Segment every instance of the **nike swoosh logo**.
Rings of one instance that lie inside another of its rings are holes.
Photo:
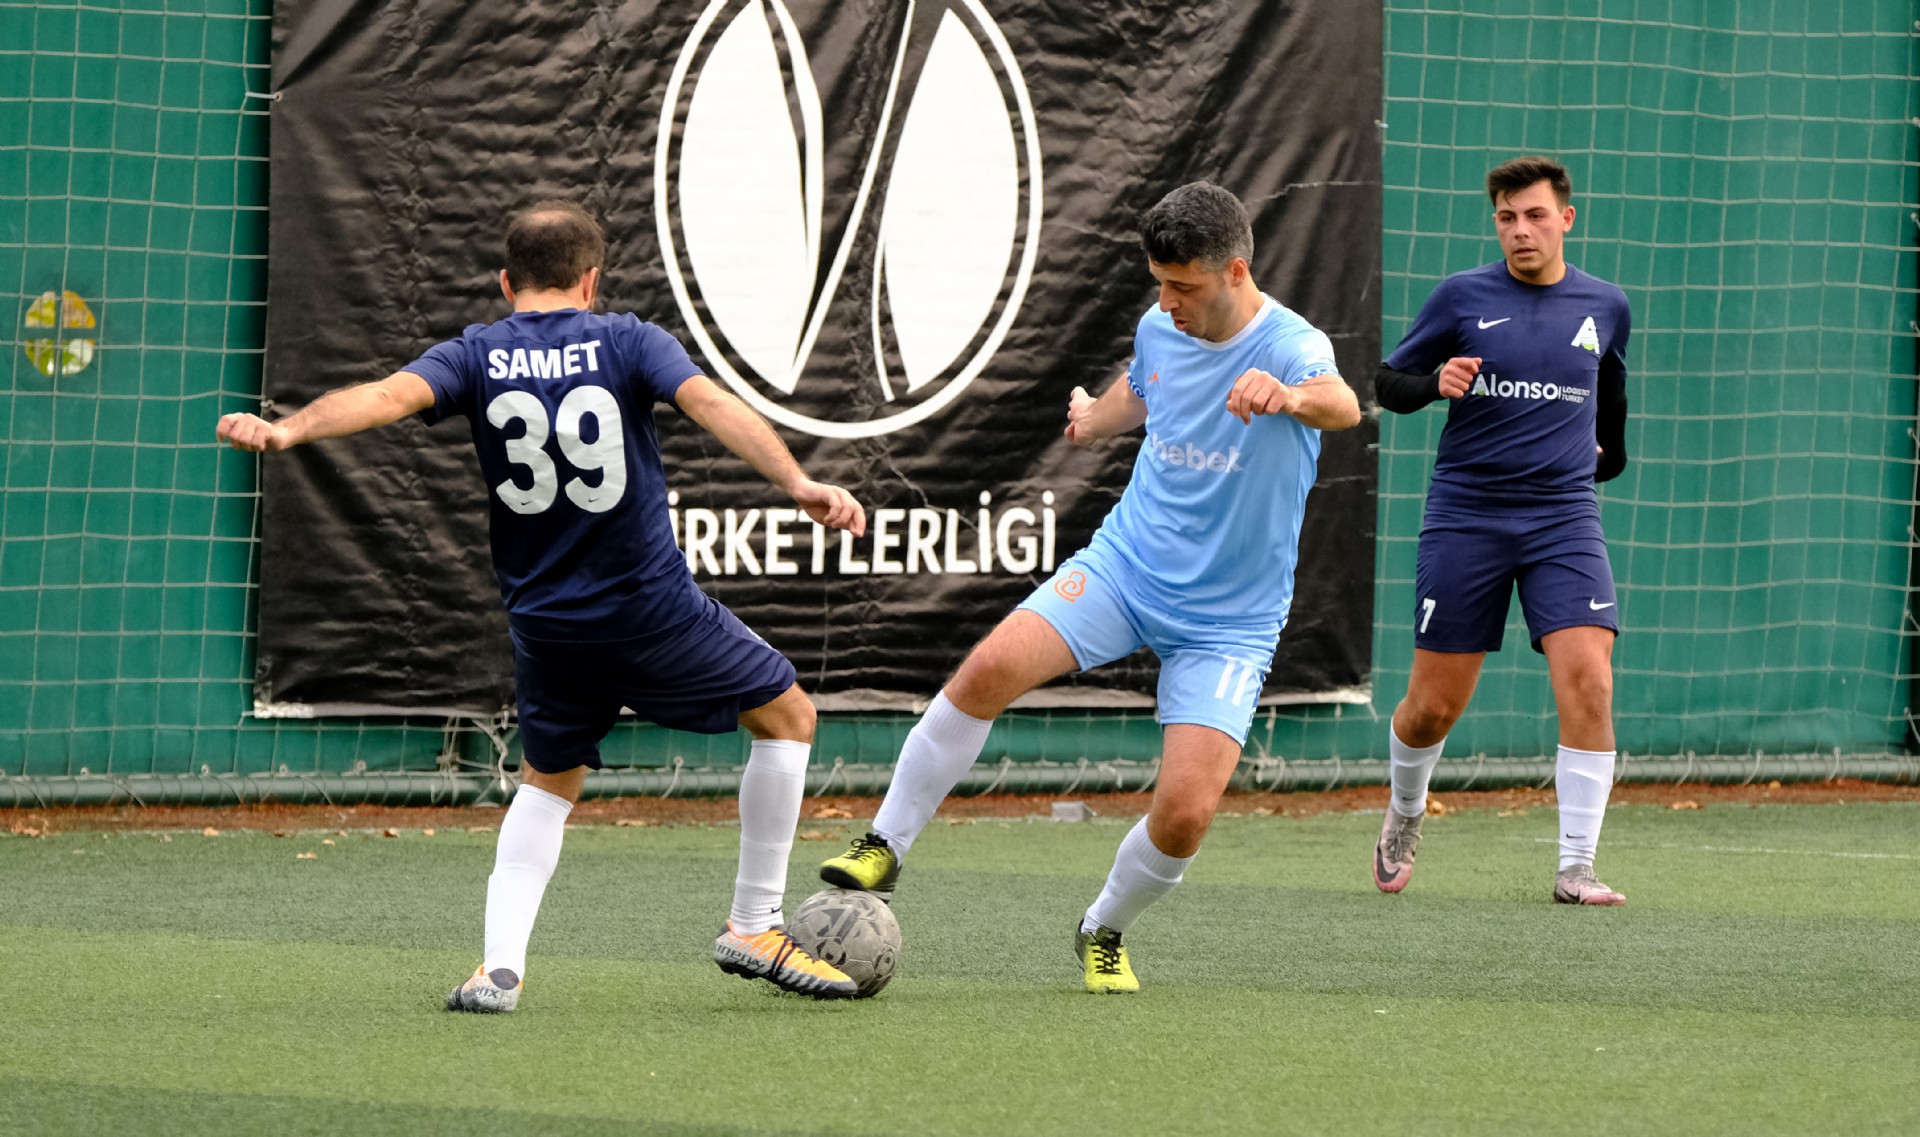
[[[1604,604],[1598,602],[1590,599],[1589,603],[1591,609],[1596,611],[1605,609],[1614,606],[1616,602],[1608,602]]]
[[[1483,330],[1509,321],[1513,317],[1507,317],[1490,321],[1483,318],[1478,321],[1478,327]]]

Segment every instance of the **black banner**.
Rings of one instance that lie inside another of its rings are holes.
[[[284,414],[332,388],[383,376],[467,325],[506,315],[496,282],[507,212],[542,196],[577,199],[603,221],[611,241],[603,297],[679,335],[699,364],[770,418],[812,476],[848,486],[870,511],[864,539],[821,533],[755,474],[669,407],[657,409],[678,534],[699,583],[795,661],[803,684],[827,708],[900,708],[931,696],[975,641],[1085,542],[1125,485],[1139,437],[1081,450],[1060,436],[1071,388],[1103,389],[1125,366],[1135,322],[1156,297],[1135,229],[1141,213],[1176,185],[1207,177],[1240,194],[1255,219],[1255,281],[1332,337],[1343,372],[1365,400],[1378,345],[1381,8],[1348,0],[1054,3],[1037,0],[647,0],[615,6],[314,1],[276,5],[266,400]],[[280,713],[399,710],[492,712],[511,702],[510,657],[486,543],[485,490],[462,423],[406,423],[265,458],[257,700]],[[1319,483],[1309,499],[1295,602],[1265,694],[1266,702],[1355,700],[1368,684],[1373,600],[1376,426],[1325,435]],[[1024,705],[1149,705],[1158,666],[1145,653],[1035,693]]]

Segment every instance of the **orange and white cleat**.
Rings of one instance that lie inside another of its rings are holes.
[[[714,960],[724,972],[749,979],[765,979],[784,990],[821,999],[848,998],[857,994],[857,984],[842,971],[810,955],[795,942],[784,927],[778,925],[763,932],[748,934],[736,932],[729,920],[714,943]]]

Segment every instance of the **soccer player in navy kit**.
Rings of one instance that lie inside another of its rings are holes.
[[[449,1011],[513,1011],[522,991],[528,938],[560,851],[566,821],[590,767],[600,767],[599,744],[624,706],[660,725],[712,734],[745,727],[754,737],[739,793],[740,859],[732,910],[713,951],[722,969],[815,997],[844,997],[856,990],[845,974],[799,949],[782,926],[782,897],[815,721],[814,706],[796,683],[793,665],[697,587],[672,536],[652,408],[670,402],[779,487],[817,523],[862,534],[865,512],[845,490],[808,479],[765,420],[704,377],[672,335],[631,315],[594,314],[605,245],[598,223],[571,203],[547,200],[518,213],[509,224],[501,289],[514,312],[494,324],[475,324],[386,379],[332,392],[279,423],[240,413],[221,417],[216,436],[241,450],[270,451],[381,426],[418,412],[429,422],[465,415],[489,491],[491,546],[513,640],[524,778],[502,822],[486,903],[484,961],[446,1000]]]
[[[1149,906],[1180,882],[1197,852],[1237,762],[1290,606],[1303,510],[1315,478],[1321,431],[1347,429],[1361,420],[1356,396],[1337,372],[1329,338],[1260,290],[1251,279],[1252,232],[1244,206],[1225,189],[1202,181],[1177,188],[1149,211],[1142,224],[1142,241],[1160,299],[1139,321],[1127,374],[1097,398],[1077,387],[1070,397],[1066,435],[1085,446],[1145,426],[1147,435],[1126,490],[1090,542],[973,649],[906,740],[872,831],[821,867],[824,880],[892,897],[903,858],[938,806],[979,757],[994,719],[1017,697],[1062,673],[1098,667],[1147,645],[1161,659],[1156,714],[1164,729],[1164,754],[1149,813],[1123,838],[1104,888],[1075,926],[1074,945],[1089,993],[1122,993],[1139,989],[1123,937]]]
[[[1592,865],[1614,769],[1611,650],[1618,631],[1617,602],[1594,485],[1618,475],[1625,466],[1626,364],[1631,314],[1623,291],[1566,263],[1562,244],[1574,221],[1566,168],[1544,157],[1522,157],[1496,167],[1486,180],[1504,260],[1450,276],[1437,287],[1377,376],[1377,401],[1388,410],[1406,414],[1443,399],[1450,401],[1429,490],[1416,567],[1415,656],[1407,692],[1390,723],[1391,802],[1373,857],[1374,882],[1381,891],[1398,892],[1409,883],[1424,815],[1428,782],[1449,730],[1468,706],[1487,650],[1499,650],[1510,596],[1517,585],[1532,645],[1546,656],[1559,719],[1556,783],[1561,830],[1554,901],[1584,905],[1624,905],[1625,897],[1597,880]]]

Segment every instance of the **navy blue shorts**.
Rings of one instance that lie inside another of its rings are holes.
[[[1598,626],[1619,633],[1617,598],[1597,506],[1578,505],[1549,514],[1467,513],[1430,503],[1419,540],[1416,570],[1415,647],[1435,652],[1474,653],[1500,650],[1511,597],[1516,584],[1534,650],[1545,635],[1574,626]]]
[[[771,702],[794,684],[797,675],[791,663],[717,601],[702,595],[706,607],[695,618],[667,632],[634,640],[564,642],[512,633],[520,733],[527,764],[544,773],[559,773],[581,766],[600,768],[599,744],[625,707],[641,719],[674,729],[711,734],[735,731],[740,714]]]

